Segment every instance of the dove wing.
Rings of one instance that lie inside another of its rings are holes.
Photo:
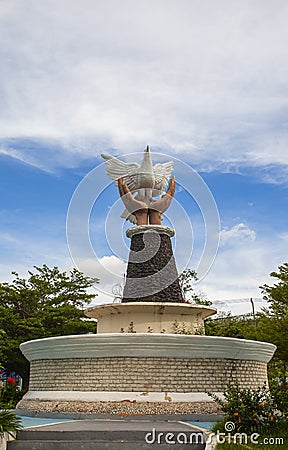
[[[123,177],[123,181],[126,182],[130,190],[133,191],[137,190],[137,169],[141,166],[136,163],[126,163],[116,158],[105,154],[100,155],[105,159],[105,166],[108,177],[115,181],[115,184],[117,184],[117,180],[121,177]]]
[[[173,170],[173,165],[174,165],[173,161],[172,161],[161,164],[157,164],[153,167],[154,171],[155,179],[155,183],[153,193],[152,195],[155,196],[161,195],[163,193],[167,186]],[[154,192],[155,189],[155,194]]]

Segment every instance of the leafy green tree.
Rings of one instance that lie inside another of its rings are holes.
[[[272,286],[266,284],[260,287],[264,295],[263,298],[267,301],[269,305],[270,313],[279,319],[286,318],[288,314],[288,263],[278,266],[279,272],[271,272],[270,276],[275,278],[279,281]]]
[[[280,374],[284,382],[286,379],[288,364],[288,263],[279,266],[279,272],[272,272],[270,275],[278,281],[272,286],[266,284],[260,287],[263,294],[263,298],[268,302],[269,307],[263,310],[259,315],[258,324],[259,329],[261,324],[261,337],[277,346],[277,350],[275,354],[274,361],[275,366],[280,370]]]
[[[50,268],[46,265],[42,267],[34,266],[36,272],[28,271],[29,279],[20,278],[17,272],[12,272],[15,277],[11,283],[0,283],[0,348],[1,362],[10,372],[16,372],[23,378],[25,387],[27,386],[29,375],[29,365],[19,349],[20,343],[29,340],[69,334],[80,334],[97,331],[95,322],[87,320],[84,315],[84,309],[96,295],[86,291],[100,280],[96,278],[87,277],[75,268],[68,273],[60,271],[58,267]]]
[[[1,368],[1,363],[3,356],[2,347],[3,349],[3,339],[5,335],[5,331],[2,329],[0,329],[0,370]]]
[[[196,272],[192,269],[185,269],[178,277],[178,278],[183,297],[184,297],[185,301],[197,304],[201,304],[203,305],[209,306],[213,303],[204,297],[206,295],[200,292],[196,292],[193,286],[193,283],[198,280]]]
[[[277,377],[282,379],[284,385],[288,385],[286,380],[288,368],[288,263],[279,266],[279,272],[273,272],[269,275],[276,279],[276,283],[271,286],[267,284],[260,287],[264,298],[268,303],[268,307],[263,309],[256,314],[256,320],[249,315],[234,317],[230,314],[223,314],[215,319],[207,319],[205,322],[205,331],[207,335],[215,335],[222,336],[239,337],[273,343],[277,346],[277,351],[268,366],[268,371],[270,379]]]
[[[231,312],[225,313],[221,312],[216,318],[212,318],[206,319],[205,324],[205,335],[239,338],[251,339],[255,339],[255,327],[253,318],[249,315],[243,316],[232,316]]]
[[[279,266],[279,271],[269,274],[277,280],[275,284],[271,286],[267,284],[260,287],[264,298],[268,303],[268,307],[264,308],[253,317],[251,315],[241,316],[232,316],[231,313],[223,313],[214,318],[205,319],[205,335],[223,336],[249,339],[273,343],[277,348],[275,355],[269,363],[268,368],[269,379],[272,379],[276,377],[281,379],[283,386],[287,386],[288,366],[288,263],[285,263]]]

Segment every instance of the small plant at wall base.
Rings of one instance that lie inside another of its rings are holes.
[[[134,325],[133,321],[131,321],[129,327],[127,328],[127,332],[130,333],[136,333],[136,331],[134,329]]]
[[[121,326],[120,332],[123,333],[128,332],[126,333],[136,333],[136,330],[134,328],[134,323],[132,320],[127,328],[127,331],[122,327]],[[149,330],[150,327],[148,327],[148,332],[150,332],[154,331],[151,328],[150,331]]]
[[[195,327],[192,323],[188,328],[185,323],[186,322],[179,323],[176,319],[173,323],[172,328],[172,333],[175,334],[194,335],[204,335],[205,333],[205,331],[204,326],[198,324],[196,328]]]

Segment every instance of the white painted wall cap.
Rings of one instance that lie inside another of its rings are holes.
[[[201,312],[204,318],[217,313],[217,309],[206,305],[200,305],[188,303],[170,302],[126,302],[124,303],[110,303],[92,306],[85,310],[85,315],[88,317],[96,318],[111,314],[119,313],[129,311],[151,311],[159,313],[167,313],[169,314],[178,313],[189,314],[190,310],[192,315],[194,311],[195,312]]]
[[[28,341],[20,345],[21,351],[29,361],[45,359],[88,358],[111,357],[150,357],[193,358],[208,359],[212,358],[223,359],[237,359],[267,362],[271,359],[276,349],[274,345],[270,343],[248,340],[224,337],[191,335],[138,333],[103,333],[101,334],[73,335],[47,338]]]

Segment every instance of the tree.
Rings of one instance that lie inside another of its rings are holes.
[[[284,263],[278,267],[280,273],[273,272],[269,275],[278,279],[278,283],[277,283],[272,286],[266,284],[260,287],[264,295],[263,298],[268,302],[270,311],[274,316],[280,318],[278,319],[285,318],[288,314],[288,263]]]
[[[272,272],[270,275],[278,281],[272,286],[266,284],[260,287],[264,298],[268,303],[268,308],[264,308],[256,314],[256,322],[251,315],[241,316],[233,316],[229,313],[223,313],[214,318],[208,318],[205,322],[205,335],[237,337],[273,343],[278,348],[274,356],[268,366],[268,373],[270,378],[280,377],[285,386],[287,385],[288,357],[288,263],[279,266],[279,272]]]
[[[273,272],[269,275],[278,280],[272,287],[266,284],[260,287],[263,294],[263,298],[268,302],[269,306],[261,312],[259,316],[263,337],[277,346],[277,350],[274,357],[276,364],[280,370],[280,374],[285,382],[286,378],[288,361],[288,263],[278,266],[279,272]]]
[[[54,336],[95,332],[96,327],[95,323],[85,318],[84,313],[85,308],[97,294],[87,293],[87,289],[100,280],[96,278],[87,277],[76,269],[71,270],[69,274],[60,271],[58,267],[50,268],[46,264],[41,267],[34,266],[35,272],[28,271],[29,279],[20,278],[16,272],[12,272],[15,277],[11,283],[0,283],[0,328],[1,332],[0,345],[1,363],[7,367],[8,371],[17,372],[23,379],[26,387],[29,379],[29,364],[20,351],[18,346],[24,341]]]
[[[253,319],[250,315],[236,316],[232,316],[231,312],[226,313],[221,311],[216,318],[209,318],[205,320],[205,334],[212,336],[218,336],[248,339],[255,339],[255,328],[254,324]]]
[[[196,272],[192,269],[185,269],[178,277],[179,282],[181,291],[185,301],[197,304],[203,304],[201,305],[211,306],[212,302],[205,298],[205,294],[198,292],[194,291],[193,283],[198,280]]]

